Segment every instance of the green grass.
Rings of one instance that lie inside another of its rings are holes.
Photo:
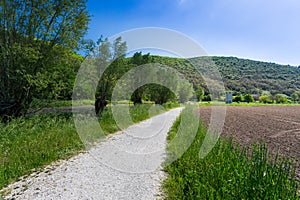
[[[80,139],[75,127],[73,118],[71,113],[60,114],[56,113],[54,114],[45,114],[37,115],[26,118],[19,118],[11,121],[5,125],[0,123],[0,188],[4,187],[8,184],[17,180],[21,176],[30,173],[33,168],[38,169],[56,160],[70,157],[85,149],[85,147]],[[134,122],[139,122],[164,111],[158,106],[146,105],[130,106],[130,111],[133,121]],[[106,135],[120,130],[116,125],[112,115],[111,108],[109,107],[104,110],[102,115],[99,119],[99,122]],[[148,111],[151,107],[150,115]],[[168,108],[173,106],[167,105]],[[128,126],[132,124],[127,124]]]
[[[159,114],[162,113],[167,110],[177,107],[181,106],[180,105],[175,103],[167,103],[162,106],[151,104],[143,104],[134,106],[132,105],[129,110],[132,121],[128,123],[124,118],[124,122],[122,122],[123,126],[123,128],[127,127],[137,122],[142,121],[151,117]],[[106,134],[114,133],[115,132],[120,130],[120,129],[117,125],[114,119],[113,114],[111,109],[106,109],[106,113],[105,111],[101,116],[99,121],[101,127],[105,133]],[[120,106],[119,109],[123,109],[125,110],[128,108],[125,106]],[[151,109],[150,113],[149,109]]]
[[[249,103],[243,102],[239,102],[241,103],[234,102],[231,104],[225,104],[225,102],[220,102],[214,101],[212,102],[201,102],[200,101],[199,106],[300,106],[300,104],[295,103],[281,104],[271,103],[273,104],[267,104],[256,102]]]
[[[6,125],[0,124],[0,147],[1,145],[0,154],[0,188],[11,182],[15,181],[19,177],[30,172],[31,169],[40,167],[53,161],[61,158],[65,158],[84,148],[76,132],[75,127],[70,114],[65,114],[63,115],[44,115],[34,116],[28,119],[24,118],[19,118],[12,121]]]
[[[231,140],[219,139],[217,143],[210,153],[202,159],[199,156],[199,150],[203,141],[207,131],[203,125],[200,125],[196,136],[190,147],[179,159],[164,167],[169,177],[164,182],[163,186],[165,191],[166,199],[261,199],[299,199],[299,193],[297,196],[297,191],[299,188],[299,182],[295,177],[295,167],[292,166],[292,162],[279,156],[273,157],[268,153],[267,147],[263,144],[254,144],[251,148],[239,147],[233,144]],[[170,143],[175,136],[178,130],[181,118],[179,116],[169,133],[168,139]],[[170,144],[167,149],[168,155],[167,160],[173,156],[180,147],[179,143],[177,148]],[[189,115],[184,115],[187,121],[193,121],[197,116],[191,114]],[[191,110],[182,112],[193,113]]]
[[[48,100],[34,99],[32,103],[30,105],[30,109],[45,108],[50,108],[67,107],[71,107],[72,105],[72,100]],[[75,103],[82,106],[85,105],[94,105],[94,101],[88,100],[79,100],[75,102]]]

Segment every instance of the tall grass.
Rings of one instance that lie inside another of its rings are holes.
[[[0,188],[11,182],[16,180],[17,178],[33,169],[49,163],[54,160],[67,157],[84,148],[76,132],[75,127],[70,114],[65,114],[63,115],[46,115],[34,116],[28,119],[24,118],[19,118],[12,121],[6,125],[0,124],[0,169]]]
[[[39,168],[50,163],[55,160],[67,158],[75,154],[84,149],[84,146],[76,130],[74,123],[73,118],[71,113],[57,114],[47,114],[32,116],[28,118],[21,118],[15,119],[6,124],[0,124],[0,188],[2,188],[8,184],[16,180],[21,176],[31,172],[32,168]],[[158,108],[156,113],[155,110],[149,114],[149,110],[152,105],[146,105],[130,106],[130,112],[134,122],[141,121],[164,111]],[[112,133],[118,131],[119,129],[114,120],[112,115],[111,108],[106,108],[99,119],[100,124],[106,134]],[[132,124],[127,124],[128,126]]]
[[[192,144],[182,157],[169,165],[165,166],[165,170],[169,176],[164,182],[164,189],[166,193],[166,199],[299,199],[299,194],[297,197],[297,189],[299,189],[299,181],[296,181],[295,170],[290,161],[279,156],[273,157],[268,153],[267,147],[263,144],[254,144],[251,148],[235,146],[231,140],[219,139],[216,145],[210,153],[203,159],[199,158],[199,150],[203,141],[207,131],[203,125],[200,125],[198,132]],[[180,118],[177,119],[169,133],[168,140],[172,140],[175,136],[180,123]],[[172,156],[175,152],[177,148],[168,148],[168,157]],[[187,117],[193,118],[198,117],[192,114]]]

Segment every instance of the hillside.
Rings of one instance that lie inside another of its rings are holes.
[[[287,65],[281,65],[277,64],[250,60],[233,57],[204,57],[194,58],[187,60],[175,58],[156,56],[152,56],[152,62],[155,62],[167,65],[173,67],[186,76],[195,85],[201,85],[206,87],[200,74],[196,70],[194,66],[198,67],[201,69],[205,68],[209,70],[209,65],[206,63],[214,63],[217,67],[223,79],[226,89],[244,93],[260,93],[263,91],[269,91],[273,94],[284,93],[282,94],[290,95],[296,91],[300,90],[300,70],[299,68]]]

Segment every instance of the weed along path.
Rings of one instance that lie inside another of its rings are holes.
[[[68,199],[98,199],[157,199],[160,192],[159,188],[164,176],[161,170],[161,165],[165,157],[166,138],[169,130],[175,120],[179,115],[182,109],[176,108],[165,113],[151,118],[140,123],[134,125],[109,137],[104,141],[95,146],[86,152],[78,155],[68,160],[60,161],[47,167],[41,172],[32,174],[15,183],[8,186],[5,190],[6,194],[5,199]]]

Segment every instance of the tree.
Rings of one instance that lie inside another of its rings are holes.
[[[168,88],[162,85],[156,84],[149,84],[147,88],[148,88],[148,92],[150,95],[150,100],[155,102],[155,104],[159,104],[161,105],[169,101],[175,101],[176,99],[176,95]]]
[[[154,83],[150,84],[148,84],[146,93],[148,93],[150,97],[150,100],[156,102],[154,103],[159,104],[161,105],[169,101],[175,101],[177,98],[176,93],[178,88],[178,84],[180,83],[179,77],[176,74],[175,70],[172,69],[165,66],[160,66],[159,68],[155,68],[153,73],[155,74],[151,75]]]
[[[40,78],[43,76],[48,66],[53,64],[59,60],[60,56],[56,54],[57,49],[62,48],[70,50],[76,50],[79,42],[86,32],[89,19],[89,17],[86,5],[86,0],[64,0],[60,1],[40,0],[22,0],[7,1],[5,0],[0,2],[0,58],[1,64],[0,69],[1,73],[0,78],[0,115],[5,116],[18,116],[25,114],[32,100],[34,95],[43,83]]]
[[[142,56],[142,52],[136,52],[131,59],[131,63],[134,64],[135,67],[138,66],[149,63],[150,61],[150,53],[143,55]],[[144,90],[148,87],[138,87],[134,92],[131,97],[132,102],[133,100],[134,105],[141,104],[142,102],[142,97],[143,99]],[[139,82],[141,80],[134,80],[135,82]]]
[[[201,101],[203,99],[204,95],[204,91],[202,87],[201,86],[197,86],[195,92],[195,96],[196,94],[197,101]]]
[[[270,98],[269,96],[265,95],[261,96],[260,95],[259,102],[267,104],[265,103],[273,103],[273,102]]]
[[[122,38],[120,37],[116,38],[112,45],[107,38],[103,40],[102,37],[97,42],[99,46],[94,50],[94,54],[97,67],[97,76],[101,75],[100,80],[97,87],[95,98],[96,99],[95,104],[95,108],[96,114],[100,114],[107,105],[107,101],[111,99],[112,92],[115,85],[117,81],[127,70],[126,66],[124,62],[124,57],[127,49],[126,42],[122,42]],[[102,70],[102,74],[100,73]]]
[[[184,103],[186,102],[192,97],[193,91],[192,85],[188,82],[183,81],[181,80],[178,85],[177,91],[178,99],[179,103]]]
[[[274,101],[275,99],[276,103],[280,104],[278,103],[287,103],[288,101],[287,96],[284,94],[276,94],[274,97]]]
[[[291,96],[292,99],[294,103],[298,102],[300,98],[300,94],[299,96],[300,92],[298,91],[296,92],[294,92]]]
[[[205,101],[212,101],[212,95],[211,94],[207,94],[205,95],[204,95],[202,100]]]
[[[251,94],[247,94],[245,95],[244,96],[244,101],[248,103],[253,102],[254,102],[254,99],[252,95]]]
[[[268,91],[262,91],[261,96],[266,96],[271,97],[271,93]]]
[[[243,99],[241,95],[237,95],[239,96],[236,96],[233,98],[233,102],[237,102],[238,103],[242,102]]]

